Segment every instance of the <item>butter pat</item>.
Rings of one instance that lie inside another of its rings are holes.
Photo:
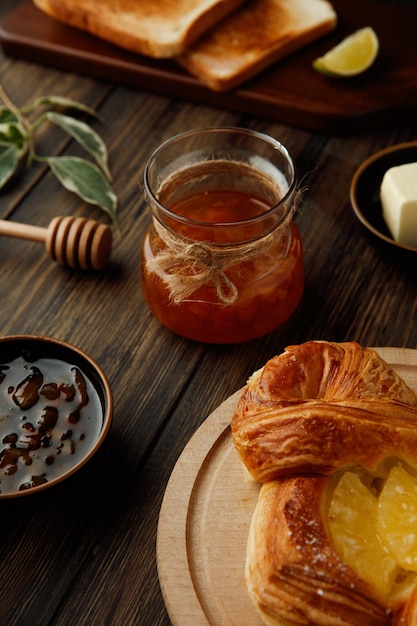
[[[390,168],[385,174],[382,181],[380,191],[380,197],[384,219],[395,241],[408,246],[417,247],[417,162],[414,162]]]

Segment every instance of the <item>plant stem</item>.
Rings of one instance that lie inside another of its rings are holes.
[[[9,108],[20,118],[20,112],[8,96],[1,83],[0,84],[0,97],[4,103]]]
[[[27,132],[28,140],[28,165],[30,166],[32,160],[35,153],[33,136],[32,131],[32,126],[28,119],[23,115],[19,109],[11,100],[8,95],[0,81],[0,98],[9,109],[13,112],[23,125]]]

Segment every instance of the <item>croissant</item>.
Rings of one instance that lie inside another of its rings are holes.
[[[270,626],[417,626],[417,586],[414,574],[403,573],[401,593],[388,596],[375,586],[361,578],[337,551],[329,529],[329,503],[337,480],[347,470],[369,475],[374,480],[384,480],[390,468],[399,461],[406,467],[417,470],[417,396],[375,351],[352,342],[338,343],[311,341],[298,346],[291,346],[252,375],[241,395],[231,423],[233,442],[242,461],[255,481],[262,483],[259,498],[251,523],[248,540],[246,564],[246,581],[248,592],[262,620]]]

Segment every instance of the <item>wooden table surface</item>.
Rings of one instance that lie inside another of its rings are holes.
[[[368,156],[392,144],[417,140],[417,127],[399,124],[353,135],[331,135],[283,125],[258,117],[193,104],[128,87],[7,57],[0,52],[0,81],[16,104],[22,105],[38,96],[54,94],[78,99],[99,111],[106,122],[92,122],[107,144],[115,189],[119,197],[122,237],[115,240],[112,265],[104,271],[87,273],[69,270],[50,261],[39,244],[2,237],[0,244],[0,331],[2,335],[26,333],[50,335],[75,344],[96,359],[108,375],[113,391],[115,408],[111,432],[97,455],[77,474],[62,485],[45,491],[42,495],[0,502],[0,624],[11,626],[125,625],[166,626],[170,624],[158,582],[155,545],[159,510],[168,479],[186,443],[210,413],[244,384],[250,374],[287,345],[312,339],[355,340],[364,345],[417,348],[417,267],[387,258],[363,238],[354,220],[349,199],[349,186],[355,170]],[[186,340],[161,327],[146,307],[140,288],[140,246],[148,221],[141,183],[145,160],[160,142],[188,128],[222,125],[241,126],[268,133],[283,142],[292,154],[305,192],[296,220],[302,236],[305,261],[305,294],[295,314],[285,325],[269,335],[249,343],[229,346],[209,346]],[[104,214],[62,189],[45,166],[38,164],[0,195],[0,218],[46,226],[55,215],[77,215],[106,220]],[[78,148],[58,131],[47,128],[39,134],[43,154],[78,154]],[[1,0],[0,19],[19,3],[15,0]]]

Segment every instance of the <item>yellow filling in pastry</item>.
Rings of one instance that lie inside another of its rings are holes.
[[[364,580],[386,595],[396,595],[416,582],[417,573],[417,478],[408,473],[401,465],[395,465],[390,471],[385,481],[349,471],[343,473],[332,494],[329,509],[329,527],[332,538],[338,552],[345,562]]]

